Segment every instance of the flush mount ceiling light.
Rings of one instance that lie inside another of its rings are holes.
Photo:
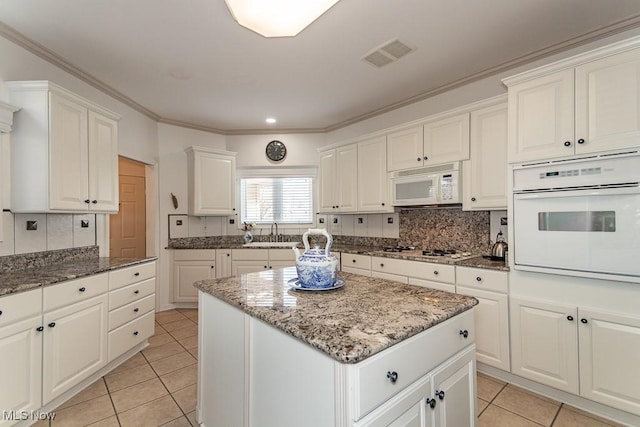
[[[266,118],[265,121],[268,124],[275,124],[277,120],[275,118],[269,117],[270,118]]]
[[[241,25],[266,37],[292,37],[299,33],[340,0],[225,0],[225,1],[235,20]]]

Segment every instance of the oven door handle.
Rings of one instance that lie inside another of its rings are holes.
[[[591,188],[568,190],[560,190],[520,193],[514,193],[514,200],[536,200],[554,198],[579,197],[592,196],[604,196],[627,195],[633,195],[640,194],[640,185],[633,186],[610,187],[602,188]]]

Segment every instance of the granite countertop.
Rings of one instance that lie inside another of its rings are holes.
[[[475,306],[479,302],[474,298],[423,287],[408,285],[380,279],[342,272],[338,275],[346,281],[344,287],[327,291],[312,291],[292,290],[288,281],[297,277],[295,266],[232,277],[199,281],[194,284],[198,289],[232,305],[323,352],[341,363],[356,363]]]
[[[158,257],[132,258],[102,257],[95,257],[86,259],[78,259],[41,266],[0,273],[0,296],[21,292],[48,285],[122,268],[141,263],[156,260]]]

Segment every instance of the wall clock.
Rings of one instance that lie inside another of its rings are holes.
[[[272,161],[277,162],[282,161],[286,156],[287,150],[285,144],[278,140],[273,140],[267,144],[265,152],[268,159]]]

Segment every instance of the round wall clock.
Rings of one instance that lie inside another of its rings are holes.
[[[282,161],[286,156],[287,151],[285,146],[282,142],[277,140],[273,140],[267,144],[265,152],[268,159],[272,161],[277,162]]]

